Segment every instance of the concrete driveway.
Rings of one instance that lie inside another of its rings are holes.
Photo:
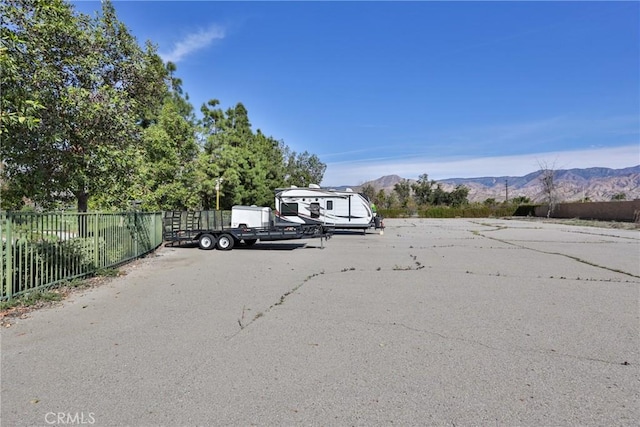
[[[40,310],[2,330],[1,422],[3,426],[80,424],[101,426],[274,425],[529,425],[640,425],[640,232],[500,219],[406,220],[386,220],[385,234],[337,234],[321,248],[318,239],[266,244],[226,252],[164,247],[155,255],[127,268],[129,274],[75,296],[54,308]]]

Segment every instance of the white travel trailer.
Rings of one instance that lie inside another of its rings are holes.
[[[349,188],[343,191],[322,188],[315,184],[311,184],[308,188],[302,188],[294,187],[276,189],[275,200],[275,212],[278,222],[282,223],[303,224],[320,224],[329,226],[339,229],[360,229],[365,230],[370,227],[374,216],[371,209],[369,201],[362,195],[354,192]]]

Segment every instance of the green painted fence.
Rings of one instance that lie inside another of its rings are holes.
[[[113,267],[152,251],[162,244],[162,213],[21,213],[5,212],[0,214],[0,300],[6,300],[33,290],[45,288],[67,280],[88,276],[102,269]]]

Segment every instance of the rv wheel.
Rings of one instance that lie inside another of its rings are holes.
[[[216,244],[215,238],[210,234],[202,234],[199,239],[198,242],[200,249],[206,250],[210,250],[214,248]]]
[[[218,239],[217,246],[218,249],[223,251],[230,250],[233,248],[234,244],[234,238],[229,234],[225,234],[227,233],[221,235]]]

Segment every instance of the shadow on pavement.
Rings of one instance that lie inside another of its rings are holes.
[[[310,245],[306,243],[281,243],[263,242],[259,242],[253,245],[246,245],[242,243],[235,245],[232,250],[274,250],[289,251],[304,247],[311,248],[322,248],[321,245]],[[180,245],[173,245],[166,243],[163,245],[168,248],[183,249],[197,249],[199,245],[197,243],[184,243]]]
[[[283,243],[259,242],[250,246],[242,244],[234,246],[233,250],[286,250],[291,251],[306,246],[306,243]]]

